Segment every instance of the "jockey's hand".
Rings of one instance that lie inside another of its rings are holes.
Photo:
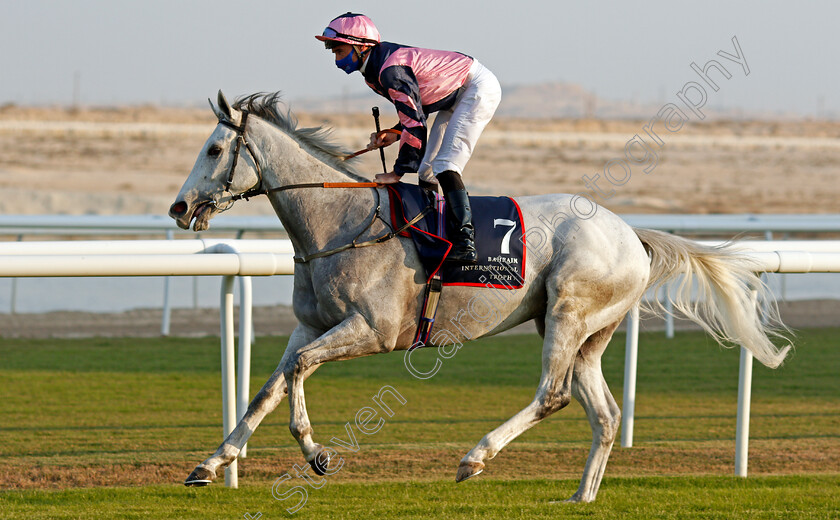
[[[387,184],[392,184],[400,182],[401,177],[392,172],[382,173],[376,174],[375,178],[375,182],[382,185]]]
[[[378,132],[370,133],[370,141],[367,149],[373,149],[390,146],[400,138],[400,134],[388,129]]]

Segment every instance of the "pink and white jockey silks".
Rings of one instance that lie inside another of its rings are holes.
[[[434,182],[432,175],[451,170],[461,173],[471,154],[482,131],[492,117],[501,98],[501,89],[495,75],[471,57],[457,52],[416,48],[385,42],[373,47],[361,69],[367,83],[373,90],[394,103],[400,120],[396,128],[402,131],[399,153],[393,171],[399,176],[409,172],[419,172],[424,180]],[[429,133],[427,117],[434,112],[439,112]]]

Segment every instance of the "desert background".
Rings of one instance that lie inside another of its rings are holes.
[[[5,195],[0,200],[0,212],[7,214],[165,214],[216,122],[209,108],[163,108],[154,106],[70,109],[7,105],[0,108],[0,187]],[[664,140],[655,169],[646,175],[636,170],[610,200],[594,199],[616,213],[835,213],[840,212],[840,183],[836,182],[840,158],[840,122],[805,120],[761,121],[717,118],[707,122],[689,122],[677,133],[658,132]],[[523,119],[500,115],[488,125],[463,175],[471,193],[515,196],[561,192],[572,193],[586,190],[582,176],[601,173],[600,187],[608,186],[602,174],[606,161],[624,156],[624,145],[637,134],[644,136],[645,119],[560,118]],[[302,126],[326,126],[332,128],[334,138],[351,150],[363,149],[373,128],[372,116],[362,113],[331,115],[295,112]],[[237,205],[231,214],[272,214],[269,205],[259,201]],[[360,156],[360,169],[372,176],[382,170],[377,153]],[[382,106],[382,127],[397,123],[392,107]],[[396,146],[385,151],[390,166],[395,156]]]
[[[11,104],[0,108],[0,214],[130,215],[135,214],[165,215],[200,150],[216,123],[210,109],[150,106],[96,107],[28,107]],[[647,213],[840,213],[840,182],[836,182],[840,158],[840,122],[787,118],[766,121],[717,112],[705,122],[688,122],[678,133],[660,133],[666,144],[658,149],[658,164],[648,175],[635,168],[628,183],[617,187],[611,200],[594,199],[618,214]],[[488,126],[463,176],[471,194],[516,196],[559,192],[574,193],[586,190],[582,176],[602,173],[600,187],[609,187],[602,176],[605,162],[624,155],[624,145],[636,134],[642,135],[647,118],[629,116],[618,107],[609,108],[623,117],[581,114],[564,117],[514,117],[511,113],[535,114],[526,102],[540,95],[532,90],[517,94]],[[47,314],[0,314],[0,335],[12,336],[157,335],[161,312],[153,308],[114,314],[55,312]],[[373,128],[372,117],[361,110],[371,101],[367,98],[315,111],[312,103],[300,102],[305,111],[296,113],[301,125],[332,127],[334,139],[353,151],[364,147]],[[836,325],[840,320],[840,300],[782,303],[783,312],[792,326]],[[181,308],[173,315],[172,334],[218,334],[217,314]],[[256,309],[257,333],[289,333],[295,322],[288,307]],[[234,206],[229,215],[273,215],[268,202],[260,198]],[[371,176],[382,170],[377,153],[362,156],[358,167]],[[380,102],[383,128],[397,122],[392,108]],[[656,108],[634,107],[638,113],[656,114]],[[390,166],[396,154],[395,146],[385,152]]]

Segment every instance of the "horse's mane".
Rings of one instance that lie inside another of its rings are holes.
[[[233,108],[239,110],[245,109],[276,127],[291,137],[307,151],[315,157],[338,170],[347,174],[359,181],[366,181],[370,180],[360,176],[353,164],[353,159],[345,160],[344,157],[352,153],[331,139],[332,129],[324,126],[298,128],[298,121],[289,108],[281,109],[281,91],[272,93],[261,92],[241,97],[234,101]]]

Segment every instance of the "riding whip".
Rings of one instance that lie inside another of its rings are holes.
[[[375,121],[375,125],[377,136],[380,132],[379,110],[378,106],[372,107],[372,113]],[[387,169],[385,160],[384,149],[381,147],[379,147],[380,155],[383,166],[383,173],[387,173]]]

